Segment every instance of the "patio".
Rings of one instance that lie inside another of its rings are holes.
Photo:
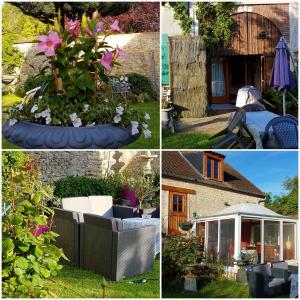
[[[195,225],[196,233],[199,237],[204,239],[205,248],[210,258],[215,259],[219,258],[235,269],[238,266],[233,267],[234,261],[240,259],[241,253],[252,257],[252,263],[262,263],[283,260],[287,261],[293,264],[297,258],[297,220],[280,215],[260,205],[246,203],[234,205],[227,208],[214,215],[195,219]]]

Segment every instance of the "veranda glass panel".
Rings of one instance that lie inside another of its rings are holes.
[[[260,220],[250,219],[246,218],[242,218],[241,237],[241,252],[246,260],[252,263],[260,263],[261,261],[261,224]]]
[[[283,226],[283,259],[286,260],[294,259],[295,257],[295,247],[294,243],[295,239],[295,225],[292,223],[285,223],[284,221]]]
[[[208,232],[207,249],[208,259],[213,260],[217,259],[218,251],[218,222],[216,221],[209,221],[208,224]]]
[[[279,222],[273,221],[265,221],[264,224],[264,260],[265,262],[269,262],[273,261],[280,260],[280,247],[279,226]]]
[[[221,220],[220,229],[220,259],[227,263],[227,264],[231,262],[234,255],[234,238],[235,224],[235,220],[233,219],[230,219],[226,220]]]

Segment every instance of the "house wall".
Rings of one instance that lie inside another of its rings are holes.
[[[168,34],[168,36],[175,36],[183,34],[179,23],[177,20],[174,20],[174,13],[172,8],[167,4],[163,6],[161,4],[161,11],[160,9],[161,14],[161,18],[160,16],[161,22],[161,34]]]
[[[217,188],[204,185],[198,185],[191,183],[184,182],[172,179],[164,178],[163,177],[162,182],[163,185],[175,186],[177,187],[191,189],[196,191],[196,195],[188,194],[187,198],[188,212],[188,219],[191,218],[194,212],[201,216],[206,216],[217,212],[225,208],[226,208],[225,202],[231,205],[242,203],[250,203],[259,204],[263,205],[262,198],[231,191],[219,189]],[[168,209],[169,191],[162,191],[161,196],[161,201],[162,231],[167,234],[168,231]]]
[[[27,153],[32,155],[39,165],[42,181],[50,184],[61,178],[68,176],[84,176],[101,178],[109,174],[127,170],[134,172],[141,170],[145,167],[146,162],[147,161],[140,156],[146,152],[144,151],[64,151],[36,151]],[[152,161],[151,165],[153,172],[159,172],[159,153],[154,151],[150,153],[158,156]]]

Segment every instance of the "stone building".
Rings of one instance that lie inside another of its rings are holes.
[[[233,168],[224,161],[225,156],[214,152],[164,151],[162,154],[162,186],[161,203],[162,231],[167,234],[176,234],[179,230],[179,224],[191,220],[195,214],[199,217],[203,217],[217,212],[229,206],[242,203],[251,203],[264,205],[265,194]]]
[[[39,151],[29,152],[34,157],[38,164],[40,169],[42,182],[43,181],[47,183],[52,183],[63,177],[70,176],[84,176],[101,178],[113,173],[129,170],[136,172],[145,168],[147,160],[144,155],[148,155],[147,151],[118,151],[114,150],[112,151]],[[156,156],[151,163],[152,172],[159,173],[159,166],[160,162],[159,157],[159,153],[154,151],[150,154]]]

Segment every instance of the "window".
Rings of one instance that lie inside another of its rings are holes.
[[[222,165],[223,163],[223,159],[213,155],[207,154],[206,155],[204,159],[204,176],[205,174],[207,178],[215,179],[216,180],[223,181],[223,173],[222,175],[223,169]]]
[[[178,194],[173,194],[173,212],[182,212],[183,210],[183,196]]]

